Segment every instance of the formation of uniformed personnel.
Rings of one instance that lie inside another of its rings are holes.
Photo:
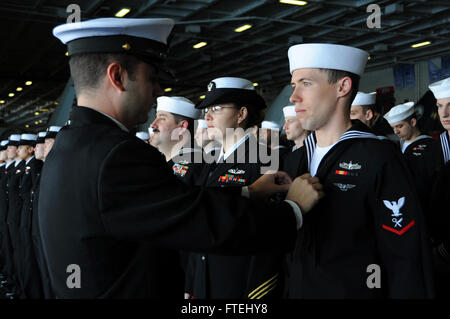
[[[41,176],[38,213],[44,253],[48,266],[52,288],[57,298],[159,298],[183,296],[183,283],[174,280],[177,276],[174,260],[178,255],[177,250],[203,251],[210,253],[246,254],[251,253],[290,250],[297,230],[301,225],[303,216],[322,196],[320,184],[313,178],[297,178],[292,184],[276,185],[275,180],[284,174],[266,174],[247,188],[249,196],[255,199],[288,189],[287,201],[275,203],[262,203],[245,198],[240,192],[228,192],[207,188],[186,186],[175,177],[160,152],[129,133],[130,128],[146,122],[151,105],[162,92],[157,80],[158,72],[163,72],[168,36],[174,24],[171,19],[144,19],[103,18],[57,26],[53,34],[67,45],[71,71],[78,103],[71,111],[71,124],[61,129],[51,151],[46,158]],[[68,281],[68,269],[75,269],[73,282]]]
[[[371,298],[380,297],[403,298],[426,298],[434,296],[430,252],[425,231],[424,218],[406,165],[392,149],[370,132],[365,124],[350,119],[350,106],[357,93],[359,80],[368,58],[368,52],[348,46],[318,43],[294,45],[288,51],[293,92],[290,99],[295,104],[297,115],[304,129],[315,131],[306,139],[304,151],[306,160],[302,164],[301,173],[309,172],[312,176],[316,176],[324,186],[325,196],[305,219],[304,224],[298,233],[295,249],[287,258],[286,296],[290,298]],[[379,286],[368,278],[374,266],[378,270]]]
[[[171,97],[162,96],[157,98],[156,118],[151,125],[153,132],[153,144],[158,150],[164,154],[170,168],[177,177],[185,183],[189,185],[195,185],[197,179],[201,173],[203,166],[203,157],[202,150],[196,145],[194,137],[195,133],[194,128],[194,122],[200,115],[200,111],[195,108],[195,104],[187,98],[175,96]]]
[[[204,110],[208,136],[222,145],[217,161],[206,165],[204,171],[204,185],[211,188],[239,188],[250,185],[263,175],[263,164],[257,157],[261,146],[251,131],[252,126],[260,124],[266,104],[260,95],[256,93],[252,82],[242,78],[230,77],[221,77],[213,80],[209,83],[205,98],[197,107]],[[282,254],[278,253],[251,255],[229,255],[207,254],[190,254],[186,290],[195,299],[259,299],[279,296],[282,284],[282,276],[281,272]],[[271,153],[266,149],[266,155]]]
[[[34,193],[39,184],[39,176],[45,154],[44,143],[44,137],[48,132],[41,132],[38,136],[33,134],[12,134],[9,139],[1,144],[6,148],[9,144],[9,150],[2,151],[2,157],[7,151],[10,161],[2,167],[0,197],[1,235],[0,256],[5,256],[2,260],[2,280],[0,284],[1,288],[5,290],[7,298],[25,298],[38,299],[46,297],[42,286],[43,282],[48,286],[48,277],[43,277],[41,273],[38,261],[39,257],[35,248],[35,243],[39,236],[34,234],[37,223],[35,221],[36,215],[33,208]],[[56,133],[49,132],[49,137],[53,139]],[[50,129],[55,130],[56,126]],[[42,281],[46,278],[47,282]],[[34,154],[36,149],[36,157]]]
[[[432,137],[421,132],[418,126],[418,122],[414,102],[408,102],[394,107],[383,117],[389,122],[395,133],[400,139],[400,145],[401,151],[413,177],[415,186],[424,212],[429,211],[430,195],[431,186],[436,173],[442,164],[442,160],[439,155],[439,144]]]

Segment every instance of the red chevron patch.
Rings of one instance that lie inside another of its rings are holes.
[[[390,231],[399,235],[402,235],[408,230],[415,224],[415,222],[414,220],[411,222],[401,230],[400,231],[390,227],[383,224],[382,227],[387,230]]]

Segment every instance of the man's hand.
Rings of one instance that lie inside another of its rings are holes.
[[[303,214],[305,214],[313,208],[314,206],[324,195],[323,190],[322,192],[323,186],[319,183],[319,179],[317,177],[313,177],[308,173],[295,179],[290,186],[286,199],[294,201],[300,208]]]
[[[248,186],[249,195],[251,199],[261,199],[269,197],[276,193],[283,193],[287,192],[292,181],[288,174],[284,172],[280,171],[275,172],[273,171],[269,171],[258,179],[252,184]]]

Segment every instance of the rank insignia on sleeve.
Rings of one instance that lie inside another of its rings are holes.
[[[352,189],[357,185],[350,184],[334,183],[332,183],[342,191],[346,191],[350,189]]]
[[[384,205],[390,210],[392,219],[393,227],[390,227],[383,224],[382,227],[386,230],[393,232],[399,235],[402,235],[415,224],[414,220],[408,224],[409,225],[404,226],[403,215],[399,210],[404,206],[405,202],[405,197],[400,197],[397,201],[393,201],[383,200]]]
[[[239,177],[236,176],[231,174],[226,174],[224,175],[219,177],[218,181],[222,183],[236,182],[239,183],[244,184],[246,183],[246,179]]]
[[[348,163],[345,162],[339,163],[339,167],[344,168],[342,169],[353,170],[357,170],[361,169],[361,165],[357,163],[352,163],[351,161]]]
[[[182,177],[188,172],[189,168],[189,166],[177,163],[172,166],[172,169],[175,175],[178,175]]]
[[[229,173],[239,175],[245,174],[245,171],[243,170],[233,169],[228,170]]]

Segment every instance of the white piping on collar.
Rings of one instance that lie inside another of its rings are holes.
[[[224,154],[223,147],[222,145],[221,149],[220,154],[218,158],[218,162],[220,162],[223,156],[223,161],[225,161],[235,150],[249,138],[249,134],[245,134],[237,143],[234,144],[232,148],[225,153]]]
[[[344,133],[328,152],[335,147],[340,143],[345,140],[359,138],[366,138],[377,139],[379,138],[375,135],[371,133],[360,131],[355,130],[351,130]],[[308,171],[312,170],[311,169],[311,163],[313,155],[317,145],[315,138],[315,134],[311,134],[305,139],[304,146],[305,146],[307,151],[308,167]],[[320,162],[319,165],[320,167]]]
[[[450,161],[450,143],[447,131],[444,131],[440,136],[441,143],[443,154],[444,159],[444,163],[448,163],[446,162]]]

